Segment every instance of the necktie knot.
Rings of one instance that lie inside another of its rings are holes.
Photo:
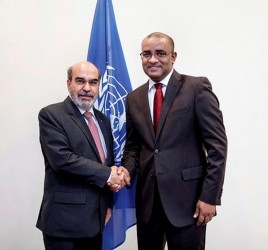
[[[157,90],[162,89],[162,83],[158,83],[154,84],[154,85]]]
[[[90,120],[92,117],[93,116],[92,113],[87,111],[87,112],[84,113],[85,118],[88,120]]]

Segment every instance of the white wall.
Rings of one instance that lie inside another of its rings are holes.
[[[268,0],[216,0],[114,0],[113,3],[118,27],[133,88],[139,86],[147,79],[142,70],[139,56],[141,40],[148,34],[154,31],[162,31],[172,36],[175,41],[178,57],[175,67],[181,73],[206,76],[211,80],[215,92],[220,100],[229,141],[229,153],[222,205],[218,210],[218,216],[209,224],[207,238],[207,250],[267,249],[268,221],[266,212],[268,205],[268,186],[267,182],[268,168],[267,156],[268,142],[267,109],[268,105],[267,95],[268,91],[267,77],[268,53]],[[38,138],[38,129],[37,114],[41,107],[64,99],[67,94],[66,83],[66,68],[72,64],[86,58],[90,33],[96,0],[56,0],[52,1],[32,0],[0,0],[0,77],[2,90],[0,94],[1,143],[0,148],[0,249],[9,250],[31,250],[44,249],[40,230],[34,228],[42,196],[44,169]],[[126,243],[120,249],[136,250],[135,227],[128,232]]]

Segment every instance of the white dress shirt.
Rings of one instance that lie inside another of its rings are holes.
[[[157,83],[158,82],[155,82],[150,79],[149,80],[148,96],[150,111],[151,117],[153,123],[153,115],[154,101],[154,97],[156,90],[155,86],[153,85]],[[174,70],[174,69],[159,83],[162,83],[162,87],[163,97],[165,97],[166,89],[167,89],[167,85]]]

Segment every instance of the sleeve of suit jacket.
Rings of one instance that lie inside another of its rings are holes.
[[[195,99],[195,113],[197,118],[198,126],[202,138],[201,139],[207,153],[207,171],[203,183],[202,192],[201,190],[200,200],[210,204],[220,205],[221,203],[222,188],[224,180],[225,169],[227,153],[227,140],[225,132],[225,128],[223,124],[223,120],[222,113],[219,108],[219,103],[217,98],[213,92],[211,85],[207,78],[201,78],[197,85]]]

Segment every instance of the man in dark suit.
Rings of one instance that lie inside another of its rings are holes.
[[[168,250],[193,249],[205,249],[205,239],[206,225],[216,213],[216,205],[220,205],[227,153],[227,140],[223,120],[218,101],[207,78],[203,77],[194,77],[180,74],[172,68],[178,54],[174,50],[174,43],[172,38],[165,34],[157,32],[149,35],[143,40],[141,54],[143,70],[150,77],[149,81],[135,90],[127,96],[126,107],[127,131],[126,144],[122,164],[129,172],[132,179],[137,171],[137,181],[136,202],[138,246],[140,250],[161,250],[167,240]],[[161,109],[160,118],[154,113],[159,111],[159,104]],[[160,98],[160,103],[155,99]],[[153,103],[157,101],[157,106]]]
[[[70,95],[61,103],[53,104],[42,109],[39,114],[40,138],[41,147],[45,163],[45,172],[44,195],[37,223],[37,227],[43,232],[44,243],[47,250],[102,250],[102,232],[104,227],[111,215],[111,208],[113,204],[113,194],[108,187],[112,187],[113,191],[117,191],[126,184],[123,179],[127,180],[126,171],[118,174],[117,167],[113,166],[113,141],[110,123],[107,117],[92,106],[98,96],[99,90],[100,73],[92,63],[82,62],[74,65],[68,69],[67,87]],[[94,133],[89,122],[93,122]],[[85,111],[89,116],[84,116]]]

